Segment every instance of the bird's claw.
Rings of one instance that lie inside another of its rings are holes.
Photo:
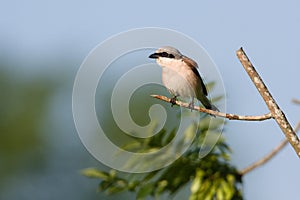
[[[175,96],[170,99],[171,106],[172,108],[175,104],[176,106],[177,97]]]
[[[188,108],[192,110],[190,111],[194,110],[194,102],[190,102]]]

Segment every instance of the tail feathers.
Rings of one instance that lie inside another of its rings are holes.
[[[211,108],[210,109],[215,111],[220,112],[220,111],[217,107],[212,104],[211,103]]]
[[[199,99],[200,101],[206,109],[208,109],[212,110],[220,112],[219,111],[219,109],[211,103],[209,99],[205,96],[204,95],[200,98]]]

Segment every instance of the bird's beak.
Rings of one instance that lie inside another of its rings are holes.
[[[156,53],[154,53],[150,55],[149,58],[155,59],[159,58],[159,55]]]

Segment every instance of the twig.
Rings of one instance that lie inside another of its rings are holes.
[[[261,166],[267,162],[271,159],[281,150],[285,147],[288,142],[288,141],[286,138],[277,146],[269,153],[262,158],[245,168],[239,171],[239,174],[242,176],[248,173],[258,167]],[[297,132],[299,131],[300,127],[300,121],[299,121],[296,126],[294,131]]]
[[[300,100],[296,99],[292,99],[292,102],[296,104],[300,104]]]
[[[258,90],[260,94],[263,98],[269,109],[272,115],[281,129],[285,136],[296,152],[299,157],[300,157],[300,142],[298,137],[292,128],[290,124],[286,118],[283,112],[279,107],[270,93],[259,75],[256,71],[254,67],[245,53],[241,47],[236,53],[241,63],[251,79]]]
[[[254,121],[259,121],[266,120],[272,118],[272,117],[271,113],[266,114],[258,116],[244,116],[233,114],[224,113],[196,106],[194,106],[193,109],[198,111],[210,114],[215,116],[227,118],[230,120],[235,120]],[[164,96],[158,95],[150,95],[153,97],[167,102],[171,102],[171,99]],[[181,107],[189,108],[190,110],[190,104],[182,102],[177,100],[176,102],[173,102],[177,105]]]

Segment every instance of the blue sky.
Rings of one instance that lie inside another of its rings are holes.
[[[300,118],[300,107],[290,102],[292,98],[300,98],[298,83],[300,70],[298,61],[300,49],[300,15],[299,10],[300,2],[295,0],[279,1],[209,1],[196,2],[156,1],[88,1],[19,1],[3,1],[0,10],[0,53],[20,67],[13,70],[22,72],[26,71],[43,73],[43,71],[70,71],[71,77],[75,74],[86,55],[98,44],[114,34],[134,28],[149,27],[160,27],[173,29],[181,32],[191,37],[201,44],[208,52],[220,70],[227,91],[227,112],[249,115],[263,114],[268,112],[267,108],[236,57],[235,52],[239,47],[243,47],[278,103],[285,113],[291,124],[295,125]],[[300,163],[292,149],[289,145],[282,152],[266,165],[252,172],[244,177],[245,199],[291,199],[297,195]],[[280,142],[283,136],[279,128],[274,121],[260,122],[239,122],[229,121],[224,134],[234,150],[233,161],[241,169],[262,156]],[[34,67],[24,68],[22,63],[40,63],[44,60],[56,60],[73,59],[75,64],[72,69],[54,68],[41,69]]]

